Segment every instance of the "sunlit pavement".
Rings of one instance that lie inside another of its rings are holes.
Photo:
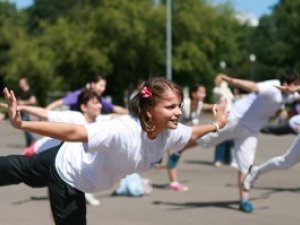
[[[139,198],[111,197],[112,190],[95,194],[101,201],[101,205],[97,207],[88,206],[87,211],[88,225],[95,225],[103,224],[108,225],[144,225],[148,224],[181,225],[197,225],[201,224],[214,225],[258,224],[271,225],[294,225],[299,223],[300,191],[300,169],[299,164],[287,171],[276,171],[263,176],[256,184],[251,193],[251,198],[256,210],[251,214],[243,213],[238,210],[238,196],[236,184],[237,174],[235,170],[227,166],[217,168],[213,164],[214,149],[205,150],[198,147],[184,154],[179,165],[179,180],[189,187],[189,191],[177,193],[164,188],[168,181],[165,169],[157,169],[141,175],[150,179],[154,185],[154,192],[150,195]],[[46,189],[32,189],[22,184],[0,188],[0,224],[7,225],[45,225],[50,224],[50,212]],[[289,147],[295,137],[291,135],[279,137],[274,136],[260,135],[256,163],[260,163],[269,157],[281,154]],[[0,143],[2,155],[15,154],[20,154],[24,141],[23,133],[10,127],[9,122],[5,121],[0,124]]]

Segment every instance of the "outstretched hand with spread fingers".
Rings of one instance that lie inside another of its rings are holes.
[[[11,123],[13,127],[18,128],[20,128],[22,123],[21,114],[19,110],[18,111],[17,101],[14,93],[12,90],[8,90],[8,88],[4,88],[3,92],[7,105],[7,109],[10,120],[10,124]]]
[[[219,104],[215,104],[213,108],[213,116],[215,121],[219,126],[219,128],[223,128],[226,124],[228,121],[229,112],[228,109],[228,104],[229,104],[226,98],[223,98]]]

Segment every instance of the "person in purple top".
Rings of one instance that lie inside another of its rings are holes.
[[[114,105],[108,101],[104,98],[102,96],[106,88],[106,81],[103,77],[98,75],[98,76],[94,77],[86,86],[88,89],[92,89],[99,97],[99,99],[102,105],[102,113],[105,114],[113,113],[124,114],[128,113],[128,110],[120,106],[116,105]],[[83,89],[79,89],[72,92],[68,94],[62,98],[55,101],[51,103],[46,107],[48,110],[52,110],[59,107],[63,105],[67,106],[70,110],[74,110],[77,104],[77,99],[82,90]]]

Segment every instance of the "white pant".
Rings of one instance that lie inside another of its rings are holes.
[[[277,156],[270,159],[265,162],[258,167],[258,174],[260,175],[264,173],[268,172],[272,170],[279,169],[287,169],[291,167],[300,161],[300,135],[298,135],[291,146],[286,153],[280,156]]]
[[[225,127],[218,132],[214,133],[210,133],[199,139],[198,139],[197,143],[202,147],[207,148],[215,146],[223,141],[232,139],[234,142],[234,148],[232,152],[232,161],[231,165],[236,168],[243,173],[247,173],[250,166],[253,164],[256,152],[257,142],[257,136],[258,132],[255,132],[250,130],[244,126],[240,124],[237,120],[232,120],[227,123]]]

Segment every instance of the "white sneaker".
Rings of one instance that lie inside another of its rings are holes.
[[[92,206],[97,206],[101,204],[101,202],[97,199],[95,198],[93,194],[89,193],[85,193],[85,195],[86,203]]]
[[[256,166],[252,165],[249,169],[249,171],[245,178],[243,182],[243,189],[247,191],[251,191],[250,190],[253,185],[253,184],[258,177],[259,176],[258,167],[259,166]]]

